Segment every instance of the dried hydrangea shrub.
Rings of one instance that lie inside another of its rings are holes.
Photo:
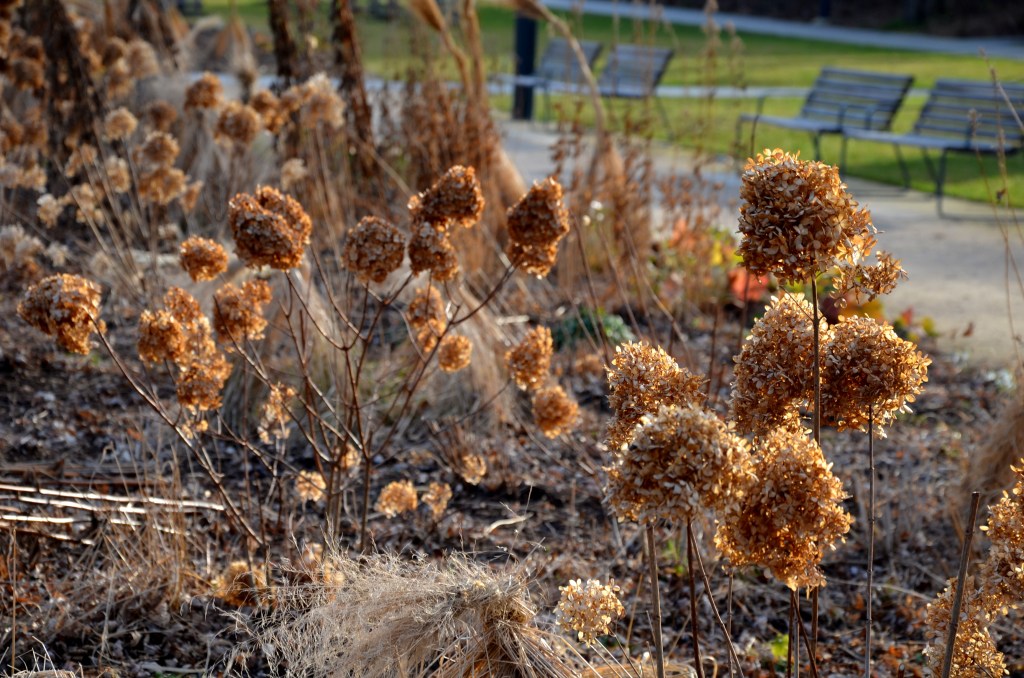
[[[893,419],[897,412],[909,411],[909,405],[922,390],[931,360],[918,351],[913,343],[899,338],[891,326],[866,317],[857,316],[844,319],[832,328],[830,338],[825,346],[822,364],[822,420],[843,429],[867,430],[870,416],[874,418],[876,435],[884,435],[883,427]]]
[[[612,465],[605,469],[608,474],[606,493],[610,509],[621,520],[630,520],[646,525],[654,525],[660,520],[689,522],[700,517],[705,509],[734,513],[747,484],[752,478],[752,462],[747,443],[715,415],[692,404],[680,406],[661,404],[655,413],[643,417],[629,446],[613,450]]]
[[[415,511],[418,505],[416,490],[409,480],[403,481],[393,481],[383,488],[378,497],[375,508],[387,517],[392,518],[402,513]]]
[[[734,358],[735,363],[731,407],[736,427],[742,433],[760,433],[782,424],[799,408],[812,401],[814,390],[814,343],[813,306],[800,294],[786,294],[772,299],[763,316],[756,322],[739,355]],[[818,322],[822,346],[828,339],[830,329],[822,317]]]
[[[259,115],[252,107],[237,101],[230,101],[220,112],[215,128],[215,137],[218,142],[235,145],[242,148],[250,146],[258,134],[261,128],[261,119]]]
[[[625,610],[618,597],[620,588],[613,583],[603,584],[598,580],[588,579],[585,584],[580,580],[570,580],[566,586],[559,586],[560,600],[556,609],[556,622],[559,626],[575,631],[579,640],[587,645],[592,645],[598,642],[598,636],[611,635],[611,624],[625,614]]]
[[[1012,467],[1018,479],[1011,493],[1004,492],[1000,501],[990,507],[990,516],[986,525],[982,527],[990,541],[989,552],[978,573],[983,595],[981,603],[990,615],[1005,614],[1024,605],[1024,467]]]
[[[696,404],[703,400],[702,388],[704,379],[679,366],[674,359],[660,347],[654,348],[643,342],[629,342],[616,347],[616,354],[607,370],[609,393],[609,405],[614,414],[606,435],[607,444],[613,450],[630,442],[643,416],[657,412],[660,405],[669,404],[680,406]]]
[[[428,189],[410,199],[408,207],[415,221],[430,223],[445,229],[449,223],[460,224],[465,227],[470,227],[480,220],[485,204],[480,185],[476,177],[474,168],[457,165],[450,168]]]
[[[440,342],[437,353],[438,366],[445,372],[453,373],[470,366],[473,346],[468,337],[448,334]]]
[[[268,444],[275,440],[281,440],[287,437],[288,425],[292,421],[288,408],[288,403],[297,396],[297,392],[294,388],[281,383],[274,383],[271,387],[261,412],[260,421],[257,430],[261,442]]]
[[[231,283],[224,284],[214,295],[213,323],[219,341],[230,346],[247,340],[254,341],[261,339],[268,323],[263,316],[263,307],[272,300],[272,292],[269,284],[264,280],[257,279],[244,282],[241,288]]]
[[[981,592],[976,589],[972,578],[968,578],[960,609],[960,617],[954,642],[950,674],[951,678],[976,678],[980,677],[995,678],[1008,674],[1004,656],[997,648],[989,630],[990,619],[985,612]],[[935,677],[942,675],[957,580],[953,578],[949,580],[945,589],[934,601],[928,604],[925,622],[931,641],[923,653]]]
[[[186,88],[185,93],[184,110],[216,109],[221,106],[223,94],[223,86],[218,76],[209,72],[205,72],[199,78]]]
[[[775,274],[782,283],[805,283],[843,261],[850,261],[859,251],[858,242],[874,233],[868,212],[860,209],[840,179],[837,168],[815,161],[804,161],[779,149],[766,150],[745,165],[742,177],[739,229],[742,237],[738,252],[748,270],[755,275]]]
[[[138,121],[132,112],[122,106],[109,112],[105,117],[103,123],[103,134],[106,139],[111,140],[122,140],[132,135],[138,125]]]
[[[553,350],[553,340],[550,328],[539,326],[527,332],[523,339],[505,354],[506,365],[513,379],[519,388],[526,390],[537,390],[546,380],[550,369]]]
[[[312,232],[312,222],[300,204],[295,200],[270,187],[259,187],[254,195],[239,193],[229,201],[229,222],[235,241],[237,255],[250,267],[268,266],[282,271],[299,265]]]
[[[734,509],[721,514],[721,523],[715,537],[715,544],[733,566],[757,565],[768,569],[774,577],[794,590],[822,586],[826,581],[819,564],[826,550],[833,549],[849,530],[853,518],[841,507],[845,497],[842,483],[831,471],[831,464],[826,462],[818,445],[807,432],[798,426],[777,427],[754,441],[754,473],[742,487],[741,498]]]
[[[549,438],[554,438],[561,434],[570,432],[575,426],[579,416],[579,406],[565,391],[561,386],[555,385],[537,390],[534,394],[532,401],[534,420],[542,432]]]
[[[390,274],[401,266],[404,256],[405,241],[403,235],[394,225],[383,219],[369,216],[364,218],[347,234],[343,254],[343,264],[361,280],[382,283]]]
[[[72,353],[88,354],[91,348],[90,336],[94,332],[105,332],[105,324],[100,318],[101,290],[96,283],[77,275],[59,274],[45,278],[29,288],[17,308],[18,315],[28,324],[46,334],[54,337],[58,346]]]
[[[221,245],[213,240],[197,236],[191,236],[182,243],[179,250],[179,260],[182,267],[189,275],[193,281],[207,281],[212,280],[227,270],[228,262],[228,254]]]
[[[431,513],[432,518],[436,521],[441,519],[453,495],[451,488],[447,483],[437,482],[431,482],[427,490],[422,497],[422,502],[427,505]]]
[[[534,184],[525,196],[507,212],[507,219],[509,240],[506,251],[513,266],[538,277],[545,277],[556,261],[558,243],[570,230],[567,211],[562,203],[563,189],[554,177],[550,177],[542,182]]]

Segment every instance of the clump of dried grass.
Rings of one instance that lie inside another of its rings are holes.
[[[273,662],[287,667],[286,675],[380,678],[396,676],[431,676],[558,677],[575,675],[568,663],[556,655],[532,621],[536,612],[530,602],[522,571],[496,570],[458,555],[439,562],[422,560],[408,561],[393,555],[372,555],[358,560],[341,554],[330,559],[340,584],[313,584],[282,591],[282,604],[269,621],[252,630],[257,643]]]

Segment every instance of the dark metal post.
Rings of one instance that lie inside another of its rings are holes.
[[[517,12],[515,22],[515,76],[533,76],[535,71],[535,57],[537,44],[538,24],[536,20]],[[532,119],[533,111],[534,89],[533,85],[515,84],[512,112],[513,119],[526,120]]]

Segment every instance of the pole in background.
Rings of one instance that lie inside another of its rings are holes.
[[[518,78],[522,76],[532,76],[535,72],[535,57],[537,44],[538,24],[536,20],[528,17],[518,12],[515,19],[515,39],[514,43],[515,57],[515,74]],[[516,83],[514,90],[512,112],[513,119],[522,120],[531,120],[533,113],[534,88],[531,84],[525,85]]]

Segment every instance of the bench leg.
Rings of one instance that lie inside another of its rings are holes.
[[[846,160],[847,156],[848,137],[844,135],[841,135],[841,141],[840,156],[839,167],[841,171],[845,172],[847,168]]]
[[[911,185],[911,180],[909,170],[904,158],[900,147],[898,144],[894,144],[893,146],[900,168],[903,180],[904,189],[909,189]]]
[[[930,177],[933,181],[937,181],[937,176],[936,169],[929,156],[926,149],[922,148],[921,150],[924,161],[928,172]]]
[[[660,98],[655,93],[652,97],[659,112],[668,135],[669,141],[674,143],[675,139],[675,132],[671,125],[668,117]]]
[[[821,160],[821,145],[820,141],[821,135],[816,133],[812,135],[814,151],[814,160],[819,161]]]
[[[948,150],[943,148],[939,161],[938,172],[936,176],[936,191],[937,209],[939,214],[942,215],[942,201],[946,171]]]

